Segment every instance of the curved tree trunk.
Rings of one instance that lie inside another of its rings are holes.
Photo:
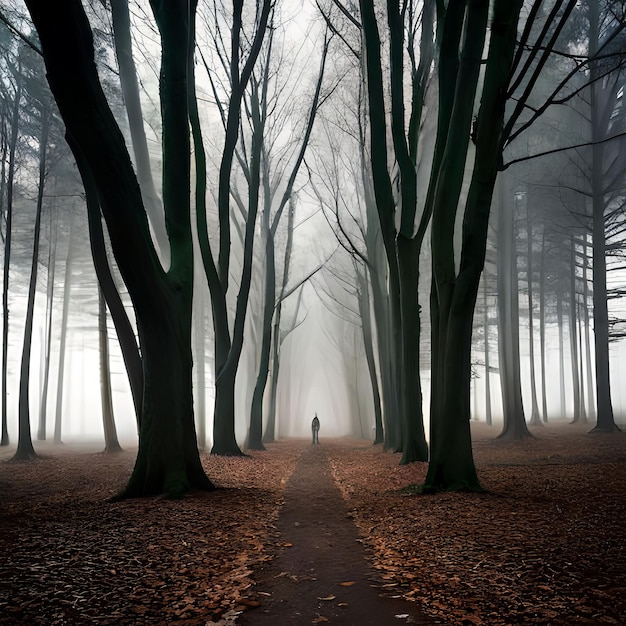
[[[151,3],[162,41],[160,88],[163,124],[163,194],[172,262],[167,273],[163,271],[152,241],[138,183],[121,133],[114,119],[100,85],[94,60],[93,41],[88,21],[80,0],[69,0],[55,7],[43,0],[28,0],[27,4],[41,40],[49,82],[74,147],[89,166],[96,183],[114,254],[134,305],[143,361],[144,397],[138,456],[128,484],[122,496],[140,496],[164,493],[171,497],[179,496],[192,489],[212,489],[213,485],[204,473],[198,453],[193,414],[191,328],[193,273],[193,252],[189,203],[190,175],[189,117],[187,103],[188,51],[193,48],[193,33],[189,19],[196,7],[156,0]],[[70,66],[74,69],[70,78],[66,70]]]
[[[143,395],[143,369],[141,357],[134,332],[112,275],[107,256],[97,187],[88,165],[78,147],[74,145],[77,166],[81,175],[85,191],[91,252],[98,281],[113,321],[128,376],[135,413],[138,433],[141,426]],[[72,145],[71,137],[68,142]]]

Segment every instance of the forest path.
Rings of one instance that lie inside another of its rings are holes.
[[[333,479],[329,462],[323,444],[310,447],[303,452],[285,489],[284,498],[285,502],[278,517],[277,526],[281,548],[277,556],[256,573],[261,607],[245,612],[237,622],[246,626],[296,626],[308,624],[322,624],[352,626],[380,626],[429,623],[426,618],[418,614],[416,604],[404,600],[381,597],[369,583],[375,576],[365,559],[364,549],[358,538],[358,532],[348,513],[348,509]]]

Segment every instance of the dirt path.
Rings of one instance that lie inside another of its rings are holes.
[[[283,546],[276,558],[257,573],[260,607],[250,611],[240,617],[239,623],[247,626],[325,624],[352,626],[381,626],[407,624],[428,624],[427,619],[417,613],[415,604],[399,599],[381,597],[370,582],[374,576],[365,559],[364,549],[358,539],[357,529],[348,514],[348,510],[331,474],[331,469],[322,445],[312,446],[303,453],[285,489],[285,503],[277,521],[280,542]]]

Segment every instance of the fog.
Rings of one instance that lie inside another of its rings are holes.
[[[217,183],[226,147],[225,117],[230,99],[228,67],[228,6],[214,19],[201,9],[197,26],[196,91],[199,124],[205,134],[207,237],[216,257],[221,233],[228,231],[228,259],[221,286],[233,345],[239,312],[239,293],[247,301],[242,350],[238,358],[235,394],[235,436],[240,447],[247,445],[254,390],[262,360],[268,241],[272,242],[274,273],[270,370],[263,403],[263,427],[268,426],[275,355],[280,354],[275,413],[277,437],[310,437],[310,421],[316,413],[321,421],[320,437],[375,438],[376,402],[391,416],[387,392],[412,374],[395,372],[387,343],[393,343],[393,278],[383,246],[379,196],[369,159],[379,148],[367,131],[363,70],[350,46],[360,38],[334,4],[322,18],[313,3],[287,2],[273,17],[274,49],[264,43],[253,78],[242,94],[241,115],[226,192]],[[502,391],[518,382],[507,379],[505,359],[518,367],[525,421],[596,420],[598,365],[605,361],[595,344],[597,332],[608,349],[612,409],[618,426],[625,426],[626,347],[624,340],[626,158],[622,16],[607,11],[596,17],[577,6],[575,19],[555,39],[553,53],[539,63],[532,48],[520,53],[503,122],[507,137],[502,143],[485,244],[484,268],[474,308],[471,360],[471,419],[492,421],[496,435],[505,415]],[[3,129],[19,118],[13,162],[3,134],[1,191],[4,252],[8,264],[7,423],[10,442],[16,442],[22,358],[41,147],[49,147],[40,211],[42,218],[29,379],[30,429],[36,439],[42,412],[47,412],[46,439],[53,436],[56,418],[61,420],[63,441],[103,439],[97,279],[92,259],[84,187],[63,137],[64,125],[47,87],[41,59],[17,32],[30,32],[31,24],[22,2],[1,2],[12,28],[0,25],[0,73]],[[149,216],[155,247],[168,271],[170,250],[158,244],[159,223],[163,231],[161,130],[158,83],[159,37],[145,1],[131,4],[131,32],[150,170],[157,190],[157,217]],[[193,339],[195,419],[205,424],[205,446],[212,447],[216,372],[215,323],[203,262],[195,200],[192,205],[195,281]],[[412,159],[416,186],[410,237],[414,237],[428,204],[440,98],[435,61],[428,63],[419,128],[420,140]],[[420,251],[415,303],[420,316],[401,322],[404,334],[419,326],[419,357],[426,438],[430,435],[432,233],[428,225]],[[136,165],[134,124],[126,108],[108,10],[91,6],[87,17],[99,37],[98,69],[112,111]],[[137,427],[129,381],[111,316],[107,322],[114,418],[118,436],[125,447],[137,444]],[[464,241],[463,210],[468,201],[478,147],[476,132],[484,75],[480,73],[452,227],[453,269],[460,271]],[[393,201],[394,246],[405,235],[401,160],[387,128],[387,175]],[[251,151],[260,131],[255,125],[256,106],[265,106],[260,182],[256,192],[259,213],[250,228],[254,245],[248,262],[245,232],[252,205]],[[134,310],[113,251],[113,241],[106,238],[106,251],[113,277],[136,334]],[[9,165],[16,165],[12,175],[13,247],[9,260],[6,241]],[[40,89],[50,105],[51,135],[43,143]],[[68,310],[64,367],[61,373],[63,306]],[[216,210],[225,192],[230,213],[225,222]],[[249,40],[258,25],[248,14],[242,27]],[[383,76],[388,79],[388,37],[384,33]],[[600,67],[593,56],[599,45],[609,50]],[[339,24],[333,37],[323,27],[334,19]],[[247,262],[251,273],[249,292],[244,294]],[[520,34],[530,12],[525,8],[520,19]],[[15,71],[23,59],[24,84]],[[602,303],[608,303],[608,322],[603,322]],[[408,65],[402,69],[407,85],[412,75]],[[147,183],[140,181],[147,212]],[[193,161],[191,189],[198,179]],[[386,303],[381,314],[378,286]],[[507,306],[512,322],[502,319]],[[592,21],[601,20],[600,36]],[[530,71],[542,66],[539,78]]]

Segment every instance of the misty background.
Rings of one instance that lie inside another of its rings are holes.
[[[507,146],[492,203],[486,258],[473,319],[471,419],[502,425],[502,358],[517,359],[525,419],[534,424],[563,420],[596,422],[596,378],[593,309],[594,212],[600,199],[605,238],[611,396],[616,425],[625,426],[626,326],[625,204],[626,200],[626,127],[623,5],[593,1],[576,5],[566,27],[558,34],[518,125],[521,134]],[[308,437],[314,412],[321,418],[321,437],[350,435],[374,440],[375,402],[363,331],[363,261],[371,216],[367,210],[359,142],[359,123],[362,118],[363,80],[350,46],[359,40],[337,3],[279,2],[274,17],[272,46],[260,54],[268,70],[255,77],[267,81],[270,97],[266,162],[279,196],[302,141],[324,53],[326,65],[317,115],[287,208],[275,231],[277,293],[283,295],[280,328],[272,330],[280,339],[280,367],[277,385],[277,437]],[[42,59],[17,33],[35,38],[23,4],[2,0],[0,31],[0,223],[5,256],[9,194],[12,213],[8,298],[6,422],[10,441],[16,440],[20,377],[41,163],[42,127],[48,123],[29,386],[32,437],[52,439],[57,428],[63,441],[102,438],[101,357],[98,284],[91,256],[84,191],[47,85]],[[214,2],[200,5],[197,26],[196,88],[206,143],[210,235],[216,236],[217,177],[224,140],[224,108],[227,98],[228,3]],[[160,44],[147,3],[130,1],[132,43],[152,174],[159,195],[161,167],[158,83]],[[251,290],[236,385],[236,437],[241,446],[246,441],[253,392],[259,366],[265,272],[263,219],[260,211],[256,226]],[[204,423],[200,445],[211,447],[215,374],[210,296],[198,262],[194,301],[194,400],[197,423]],[[111,16],[105,4],[85,2],[96,40],[98,68],[117,120],[131,146],[132,138],[120,81]],[[114,419],[122,444],[136,442],[137,428],[128,379],[112,320],[106,317]],[[232,177],[232,286],[227,295],[228,306],[234,311],[243,255],[241,201],[246,195],[246,170],[236,157]],[[430,240],[427,235],[421,252],[419,294],[421,321],[420,365],[425,417],[429,407],[429,344]],[[418,163],[418,196],[426,193],[437,123],[437,84],[433,68],[422,124]],[[590,85],[588,59],[596,47],[607,49],[598,78]],[[250,148],[250,119],[244,116],[236,155],[243,157]],[[378,381],[384,364],[375,325],[370,325]],[[131,319],[133,311],[111,254],[114,278]],[[555,3],[545,2],[536,29],[546,24]],[[466,164],[465,195],[474,154],[471,144]],[[285,284],[284,258],[289,246],[290,266]],[[252,16],[246,14],[248,33],[254,32]],[[271,385],[266,386],[264,405],[267,412]],[[370,317],[375,305],[365,296]],[[325,28],[332,19],[336,33]],[[460,239],[461,219],[454,225]]]

